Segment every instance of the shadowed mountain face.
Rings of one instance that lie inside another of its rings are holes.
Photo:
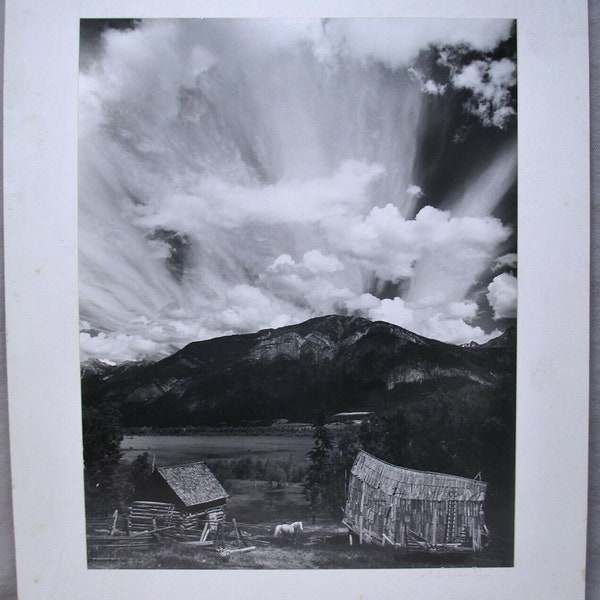
[[[424,338],[394,325],[354,317],[329,316],[312,319],[298,325],[260,331],[253,334],[228,336],[190,344],[171,356],[154,364],[128,365],[104,369],[87,367],[82,374],[83,403],[92,404],[115,400],[121,405],[125,425],[151,425],[155,426],[237,424],[284,418],[292,420],[309,420],[316,408],[324,408],[330,413],[348,410],[386,410],[395,408],[400,403],[418,401],[431,392],[459,393],[463,390],[486,392],[515,374],[515,334],[509,330],[491,345],[463,348]]]

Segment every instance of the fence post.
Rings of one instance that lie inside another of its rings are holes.
[[[237,526],[236,520],[234,517],[232,520],[233,525],[237,540],[238,547],[242,546],[241,545],[240,541],[240,537]]]
[[[114,511],[113,515],[113,519],[112,526],[110,534],[111,537],[115,535],[118,517],[118,509]]]

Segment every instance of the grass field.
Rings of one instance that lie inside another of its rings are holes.
[[[346,569],[488,567],[502,566],[499,560],[485,552],[478,555],[436,556],[429,554],[407,554],[405,550],[368,544],[360,545],[356,542],[350,547],[347,531],[343,527],[326,522],[317,521],[315,525],[305,525],[305,531],[294,541],[281,541],[271,537],[269,545],[256,545],[252,551],[240,553],[233,552],[229,557],[223,557],[212,547],[204,548],[192,547],[170,541],[166,541],[149,548],[105,551],[96,554],[90,561],[90,568],[142,569]],[[227,539],[226,547],[234,550],[238,547],[234,539]],[[267,534],[260,539],[268,539]]]
[[[213,459],[233,459],[248,456],[255,458],[269,458],[273,460],[289,460],[291,454],[293,461],[303,461],[314,442],[310,436],[299,436],[288,434],[279,436],[271,435],[229,435],[204,434],[187,436],[125,436],[121,445],[123,452],[123,460],[130,463],[135,457],[144,452],[155,456],[157,466],[174,465]]]
[[[290,522],[299,521],[308,522],[310,517],[309,504],[305,498],[302,486],[298,484],[289,484],[280,488],[271,488],[263,481],[254,482],[250,480],[229,480],[229,487],[230,497],[227,502],[227,512],[228,518],[236,518],[239,523],[263,524],[268,532],[272,533],[276,525],[283,522]],[[342,515],[340,510],[340,521]]]
[[[325,569],[338,568],[342,569],[371,568],[412,568],[462,566],[476,566],[472,564],[466,564],[463,558],[459,564],[456,559],[442,563],[438,560],[426,559],[408,555],[401,551],[370,545],[356,546],[349,547],[346,533],[314,529],[307,531],[304,539],[294,544],[260,547],[248,553],[232,554],[228,560],[223,560],[214,550],[185,547],[171,543],[162,544],[154,549],[126,551],[112,557],[105,556],[92,562],[91,567],[96,568],[154,569]]]

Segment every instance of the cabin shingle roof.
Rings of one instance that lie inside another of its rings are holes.
[[[372,488],[378,489],[383,493],[389,496],[396,496],[409,500],[448,500],[452,489],[452,498],[457,500],[476,501],[484,501],[487,487],[487,483],[477,480],[452,475],[408,469],[403,467],[396,466],[381,460],[361,450],[355,461],[351,472],[353,476],[363,481]]]
[[[227,493],[205,463],[201,462],[181,465],[164,467],[159,467],[157,471],[186,506],[189,507],[214,501],[227,498]]]

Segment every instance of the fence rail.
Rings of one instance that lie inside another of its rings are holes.
[[[86,523],[89,560],[111,560],[104,551],[133,550],[155,548],[164,543],[172,543],[218,551],[226,559],[231,553],[252,551],[258,546],[270,546],[273,528],[250,523],[238,523],[235,519],[227,520],[223,511],[220,507],[198,514],[184,514],[171,505],[153,502],[135,502],[125,515],[116,511],[109,519],[88,519]],[[114,555],[114,559],[119,560],[121,556]]]

